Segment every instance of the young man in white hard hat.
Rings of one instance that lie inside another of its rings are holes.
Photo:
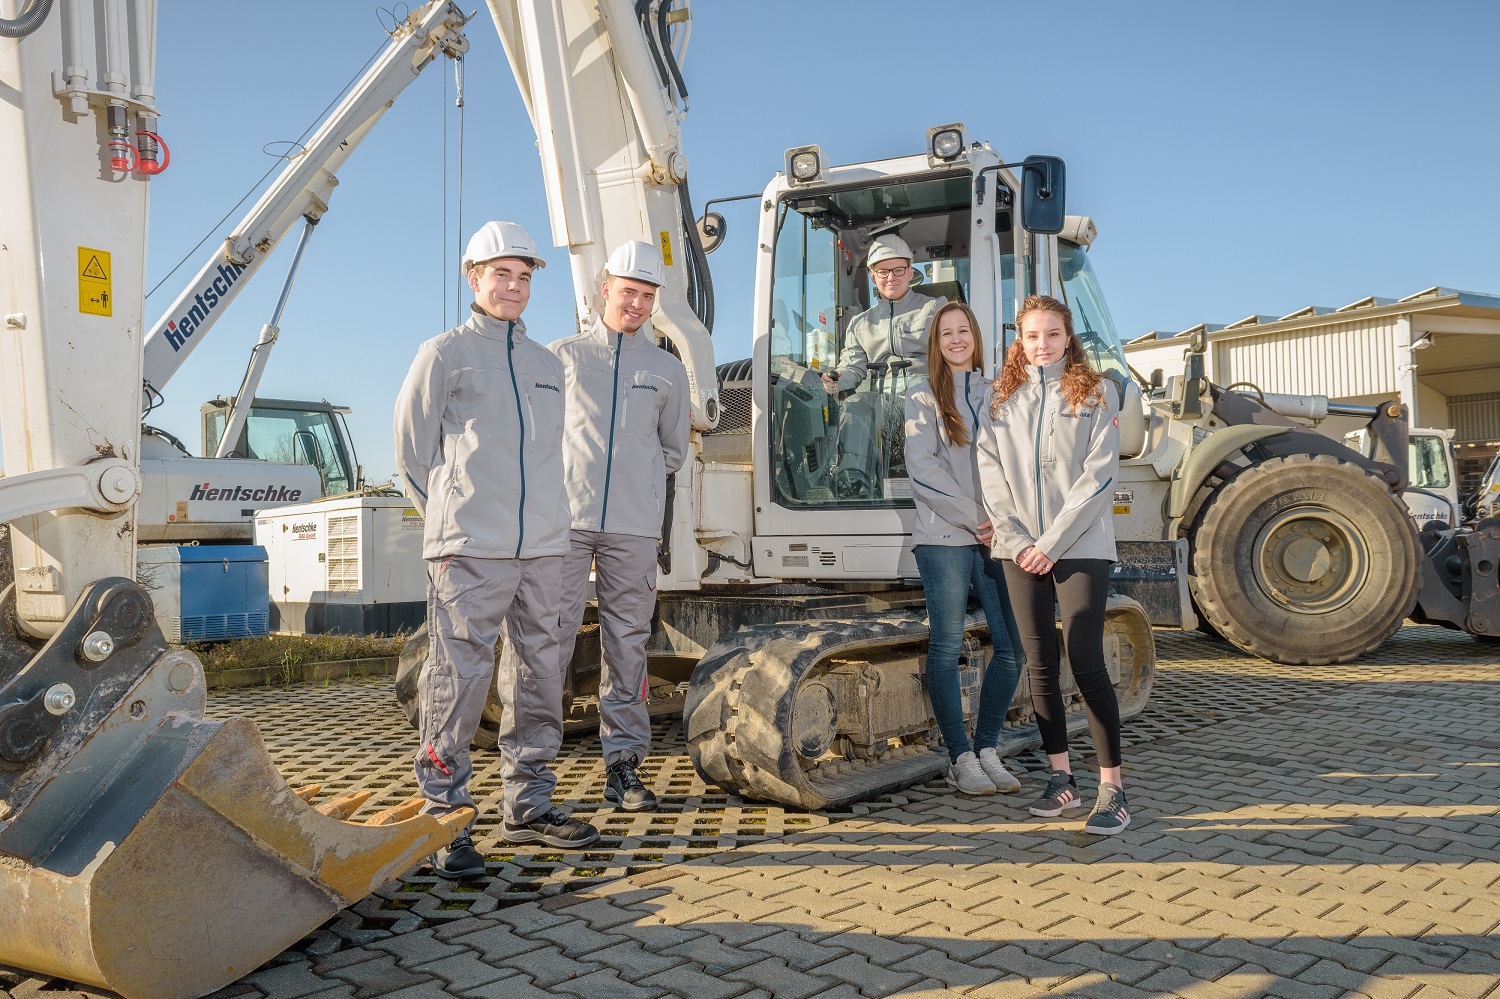
[[[882,409],[888,432],[885,447],[888,451],[894,438],[900,436],[906,390],[927,378],[925,346],[930,319],[946,298],[923,295],[911,289],[916,275],[911,247],[896,233],[877,234],[867,251],[866,264],[879,299],[872,307],[855,316],[847,327],[836,373],[822,375],[823,386],[830,395],[859,391],[846,402],[840,415],[840,474],[836,480],[852,499],[873,496],[875,464],[873,433],[877,408]]]
[[[688,450],[690,397],[684,364],[654,343],[648,323],[666,271],[655,245],[638,241],[621,244],[608,258],[602,292],[605,307],[587,331],[550,345],[564,367],[568,408],[564,448],[567,489],[572,509],[570,548],[563,565],[563,598],[559,623],[561,660],[568,664],[584,612],[590,565],[594,568],[603,660],[600,681],[600,733],[607,772],[605,798],[627,811],[655,810],[657,798],[636,773],[650,746],[646,644],[655,607],[658,544],[662,534],[668,477],[682,465]]]
[[[560,848],[583,847],[598,837],[596,828],[567,815],[550,802],[556,779],[548,765],[561,745],[563,679],[555,626],[569,526],[562,457],[562,367],[552,353],[528,338],[520,318],[529,300],[533,271],[545,265],[528,233],[514,222],[489,222],[469,240],[462,266],[475,300],[464,324],[422,344],[397,399],[394,424],[398,465],[409,498],[424,517],[423,557],[427,560],[429,653],[418,679],[420,745],[415,758],[415,777],[431,814],[476,807],[467,785],[472,773],[469,748],[493,683],[505,708],[499,736],[504,786],[502,837],[509,842],[540,842]],[[479,877],[485,864],[467,831],[433,859],[436,874],[449,879]],[[496,674],[495,647],[503,632],[508,647]]]

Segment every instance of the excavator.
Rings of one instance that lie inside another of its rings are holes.
[[[1323,646],[1275,651],[1289,661],[1352,657],[1386,638],[1417,605],[1418,578],[1431,578],[1473,632],[1500,614],[1493,573],[1500,528],[1433,540],[1442,562],[1420,561],[1417,534],[1398,499],[1406,480],[1403,408],[1395,401],[1372,410],[1369,456],[1314,437],[1298,420],[1321,402],[1224,391],[1203,378],[1201,360],[1165,383],[1132,377],[1085,251],[1097,232],[1089,218],[1066,214],[1066,166],[1053,156],[1011,160],[951,122],[912,136],[908,156],[838,166],[815,143],[792,148],[764,190],[741,198],[757,220],[753,357],[715,365],[713,283],[706,256],[727,231],[722,212],[694,213],[682,133],[688,91],[682,67],[692,22],[687,0],[487,0],[535,133],[555,245],[568,247],[579,319],[599,310],[599,279],[609,248],[631,238],[656,242],[668,267],[652,330],[686,365],[692,397],[692,455],[673,483],[658,564],[659,610],[650,644],[655,687],[684,690],[683,723],[694,763],[706,779],[732,792],[808,808],[834,808],[935,776],[945,765],[921,683],[927,624],[909,542],[913,513],[890,370],[866,379],[874,453],[851,461],[836,399],[819,389],[849,318],[873,303],[864,250],[879,233],[897,231],[912,247],[927,293],[968,301],[983,331],[987,374],[1011,344],[1016,304],[1035,291],[1068,299],[1093,362],[1120,393],[1123,482],[1113,498],[1120,548],[1106,624],[1107,659],[1125,718],[1144,710],[1155,665],[1154,627],[1208,626],[1247,646],[1279,630]],[[8,477],[0,481],[0,521],[10,523],[16,577],[0,601],[0,962],[110,988],[126,996],[200,996],[254,969],[344,906],[445,843],[468,816],[442,825],[405,806],[354,824],[359,797],[311,804],[279,778],[252,724],[205,721],[202,669],[190,653],[165,647],[133,572],[146,197],[159,172],[152,0],[11,0],[0,42],[0,181],[18,206],[0,222],[0,286],[4,287],[0,412]],[[1036,742],[1024,683],[1006,723],[1005,752]],[[988,638],[978,616],[968,623],[975,647]]]

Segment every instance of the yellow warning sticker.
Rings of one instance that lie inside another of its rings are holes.
[[[665,230],[659,232],[662,258],[664,265],[669,267],[673,265],[670,232]]]
[[[112,274],[111,255],[108,251],[78,246],[79,310],[82,314],[112,317]]]
[[[1118,515],[1128,515],[1131,511],[1131,506],[1124,504],[1113,504],[1113,514]]]

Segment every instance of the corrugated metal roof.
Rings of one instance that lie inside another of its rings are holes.
[[[1414,306],[1409,311],[1434,311],[1454,306],[1495,310],[1500,319],[1500,295],[1434,286],[1399,299],[1369,296],[1336,308],[1307,306],[1282,316],[1253,315],[1229,324],[1201,323],[1183,330],[1174,332],[1153,330],[1127,341],[1127,345],[1145,344],[1152,341],[1185,338],[1204,332],[1211,333],[1228,332],[1241,333],[1278,323],[1304,323],[1324,316],[1338,314],[1340,322],[1359,317],[1358,313],[1389,309],[1395,306]]]

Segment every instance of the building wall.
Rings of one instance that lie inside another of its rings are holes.
[[[1216,377],[1222,383],[1250,381],[1267,391],[1300,394],[1323,394],[1333,398],[1375,395],[1388,397],[1398,391],[1395,320],[1375,320],[1307,330],[1289,330],[1265,336],[1248,336],[1224,339],[1213,343]]]
[[[1427,428],[1455,428],[1451,414],[1450,399],[1434,389],[1421,383],[1419,375],[1418,388],[1418,397],[1413,412],[1414,425]]]

